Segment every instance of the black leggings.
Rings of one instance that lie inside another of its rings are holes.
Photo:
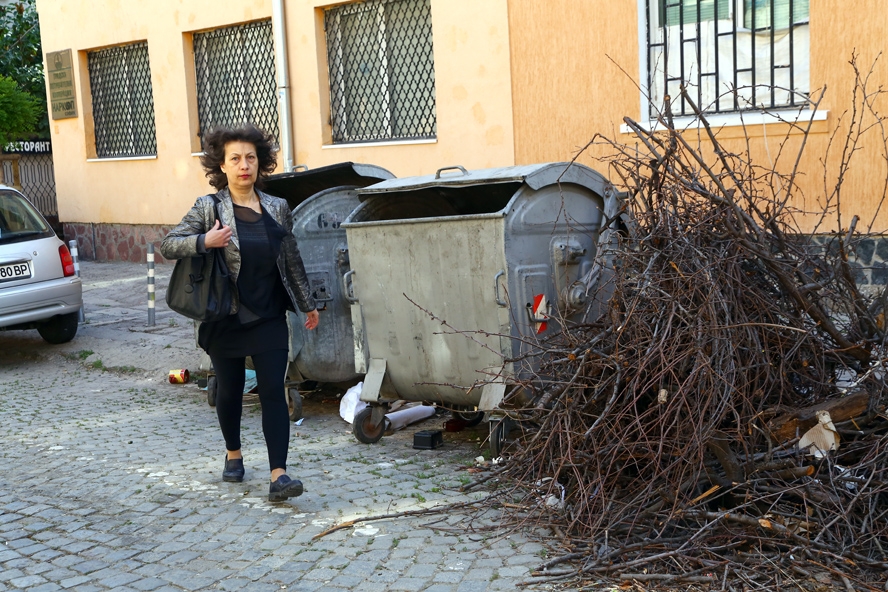
[[[252,356],[255,370],[262,413],[262,426],[267,448],[270,469],[286,469],[286,465],[289,443],[289,414],[285,396],[284,385],[288,359],[288,350],[274,350]],[[229,358],[210,356],[217,378],[216,411],[227,450],[241,450],[240,432],[243,394],[245,380],[245,357]]]

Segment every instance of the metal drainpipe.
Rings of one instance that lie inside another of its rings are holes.
[[[290,103],[290,92],[285,25],[284,18],[284,0],[272,0],[272,20],[277,72],[279,109],[280,117],[280,149],[285,173],[291,171],[293,167],[293,140],[291,130]]]

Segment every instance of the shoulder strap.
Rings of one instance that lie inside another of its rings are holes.
[[[221,220],[221,216],[218,208],[221,201],[216,194],[207,194],[212,198],[214,202],[214,209],[215,215],[217,220]]]

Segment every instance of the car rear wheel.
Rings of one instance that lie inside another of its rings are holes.
[[[42,338],[46,341],[52,344],[60,344],[68,342],[72,340],[76,334],[78,326],[78,322],[79,312],[74,312],[67,314],[54,316],[48,321],[39,325],[37,329]]]

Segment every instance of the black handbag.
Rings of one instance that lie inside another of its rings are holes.
[[[229,315],[232,303],[232,290],[229,272],[222,248],[210,248],[205,254],[177,260],[172,273],[166,293],[166,301],[170,309],[189,318],[203,322],[217,321]],[[213,196],[216,219],[221,219],[218,209],[219,199]]]

